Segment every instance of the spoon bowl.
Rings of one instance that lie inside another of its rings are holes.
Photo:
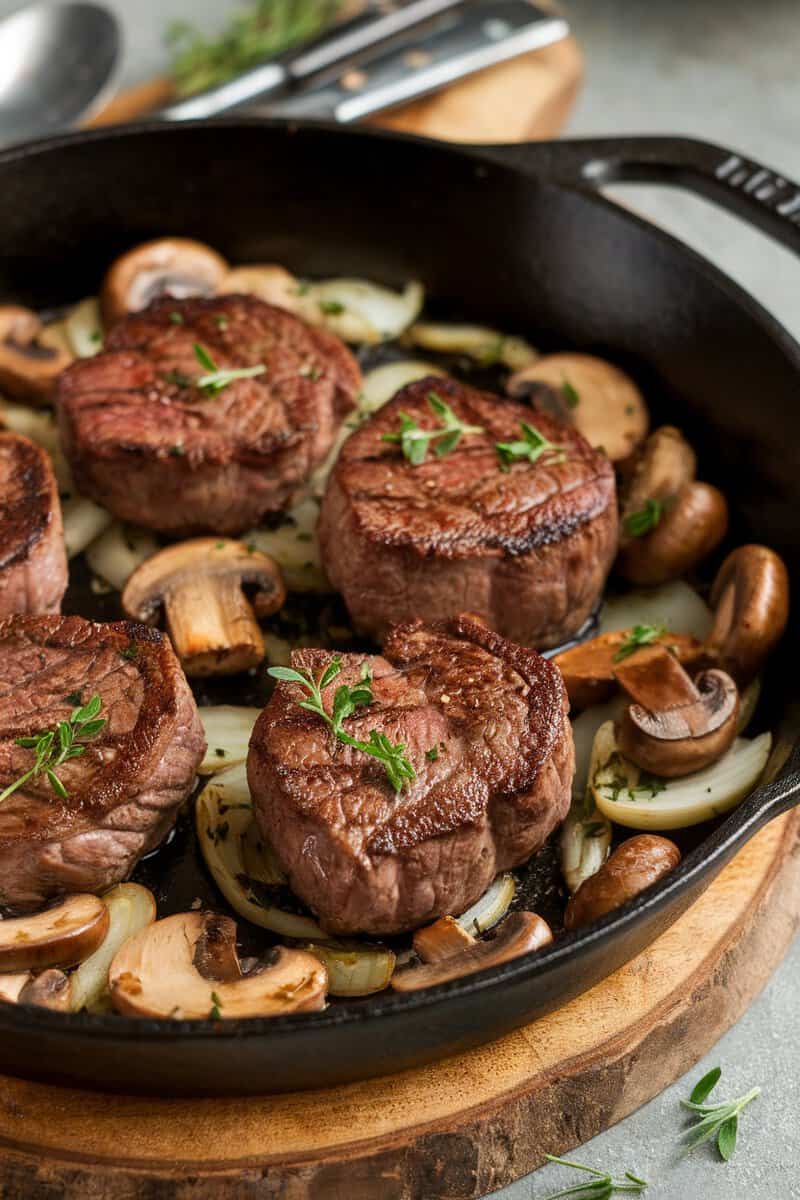
[[[120,30],[116,17],[101,5],[87,2],[61,3],[38,3],[22,9],[0,22],[0,61],[4,65],[0,77],[0,144],[14,143],[70,127],[86,117],[99,106],[112,83],[121,48]]]

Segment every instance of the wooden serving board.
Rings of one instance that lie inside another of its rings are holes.
[[[195,1100],[110,1096],[0,1077],[0,1196],[57,1197],[61,1200],[441,1200],[472,1200],[540,1166],[545,1153],[562,1153],[620,1120],[689,1069],[744,1011],[782,957],[800,921],[800,811],[775,820],[739,854],[689,912],[634,961],[561,1010],[488,1046],[397,1076],[305,1093],[217,1100]]]
[[[456,83],[444,91],[397,108],[373,119],[375,125],[445,140],[471,142],[504,142],[551,138],[557,135],[565,123],[577,94],[583,74],[583,62],[580,50],[573,38],[569,37],[550,46],[487,69]],[[155,78],[120,93],[90,121],[90,126],[124,123],[144,116],[172,100],[170,81],[165,78]]]

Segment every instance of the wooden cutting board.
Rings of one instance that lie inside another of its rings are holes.
[[[504,142],[552,138],[560,132],[576,99],[583,72],[583,59],[577,43],[570,37],[550,46],[488,69],[459,82],[444,91],[393,110],[373,119],[375,125],[445,140],[471,142]],[[121,123],[142,117],[169,102],[172,97],[170,81],[165,78],[155,78],[120,93],[90,121],[91,126]]]
[[[490,1045],[396,1076],[304,1093],[241,1098],[188,1100],[105,1095],[0,1077],[0,1196],[65,1200],[386,1200],[473,1200],[540,1166],[546,1153],[563,1153],[620,1120],[688,1070],[740,1016],[782,957],[800,920],[800,811],[774,821],[746,846],[691,909],[639,957],[587,993],[552,1014]]]

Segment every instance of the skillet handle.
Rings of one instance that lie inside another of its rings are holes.
[[[636,137],[583,139],[474,148],[477,152],[488,151],[488,156],[498,162],[586,190],[596,190],[616,182],[646,182],[681,187],[710,199],[766,233],[800,255],[800,187],[775,170],[723,147],[690,138],[640,136]]]

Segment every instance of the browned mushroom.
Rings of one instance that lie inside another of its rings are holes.
[[[63,971],[51,968],[32,978],[20,991],[18,1000],[20,1004],[46,1008],[56,1011],[67,1012],[71,1010],[70,995],[70,979]]]
[[[222,293],[241,293],[254,295],[266,302],[297,313],[303,313],[303,290],[298,279],[282,266],[275,264],[252,264],[231,269],[222,280],[218,290]]]
[[[471,974],[489,967],[499,965],[522,955],[539,949],[552,941],[552,933],[546,922],[536,914],[528,912],[515,912],[501,922],[491,936],[481,940],[475,940],[460,952],[436,961],[406,968],[394,974],[390,983],[395,990],[406,992],[432,986]]]
[[[460,925],[456,919],[451,916],[445,916],[428,926],[418,929],[413,936],[413,949],[424,963],[437,963],[460,953],[474,944],[476,939]]]
[[[306,951],[276,947],[268,961],[243,976],[236,951],[236,925],[230,918],[211,913],[191,912],[170,916],[146,927],[122,945],[109,969],[109,989],[115,1009],[128,1015],[167,1018],[229,1018],[278,1015],[291,1012],[319,1010],[324,1007],[327,987],[326,970],[318,958]]]
[[[722,493],[710,485],[695,481],[696,455],[678,429],[664,425],[650,435],[636,463],[624,494],[621,515],[620,552],[617,565],[621,574],[633,583],[652,585],[678,578],[708,555],[724,537],[728,523],[727,503]]]
[[[717,575],[711,593],[711,602],[715,610],[715,620],[707,645],[712,659],[733,676],[741,687],[756,675],[784,632],[789,616],[789,576],[784,562],[776,553],[765,546],[751,544],[740,547],[727,556]]]
[[[138,245],[115,260],[106,274],[101,290],[101,304],[104,321],[109,326],[129,313],[141,311],[157,298],[166,295],[179,299],[195,296],[209,296],[216,293],[229,269],[226,260],[206,244],[183,238],[161,238]]]
[[[576,711],[606,701],[615,692],[617,685],[615,673],[618,659],[624,656],[624,648],[631,636],[631,631],[613,631],[583,642],[553,657],[553,661],[561,671],[572,708]],[[650,644],[666,646],[677,660],[689,668],[698,665],[706,657],[706,648],[700,641],[689,635],[664,632]]]
[[[109,921],[108,909],[101,899],[91,894],[78,894],[66,897],[53,907],[30,915],[15,917],[0,921],[0,972],[18,972],[55,966],[64,967],[76,965],[91,954],[100,944],[105,936]]]
[[[637,449],[647,434],[649,420],[647,408],[639,390],[630,378],[615,366],[599,358],[580,353],[560,353],[546,356],[517,372],[509,379],[507,390],[514,398],[528,398],[532,406],[576,427],[593,446],[602,447],[613,462],[625,460]]]
[[[671,840],[656,835],[642,834],[624,841],[594,875],[584,881],[569,901],[565,915],[565,925],[568,930],[573,930],[601,917],[621,906],[660,880],[677,867],[681,858],[680,851]]]
[[[625,710],[619,723],[618,744],[623,755],[642,769],[661,777],[681,777],[702,769],[718,759],[728,750],[736,735],[739,699],[736,683],[722,670],[705,670],[693,681],[675,657],[665,646],[643,648],[615,668],[616,678],[633,701]]]
[[[0,307],[0,389],[9,395],[31,404],[50,404],[56,379],[60,373],[72,360],[72,356],[63,341],[45,328],[37,314],[23,307],[8,305]]]
[[[168,631],[187,675],[194,676],[237,673],[257,665],[265,655],[264,640],[255,615],[266,617],[282,607],[286,594],[280,568],[272,558],[241,542],[229,539],[199,538],[168,546],[142,563],[129,578],[122,595],[123,608],[130,617],[153,624],[160,608],[163,603]],[[250,583],[257,589],[251,603],[241,588]]]

